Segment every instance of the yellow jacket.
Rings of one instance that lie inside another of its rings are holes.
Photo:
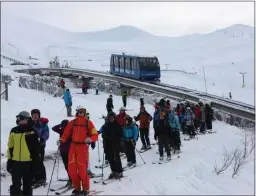
[[[10,133],[8,140],[8,151],[7,149],[8,160],[10,159],[16,161],[26,162],[27,161],[31,161],[39,156],[39,139],[37,134],[35,130],[30,126],[24,125],[26,126],[18,126],[13,128]]]

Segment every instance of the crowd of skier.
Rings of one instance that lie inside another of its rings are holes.
[[[143,98],[140,99],[140,110],[137,116],[132,117],[126,113],[127,95],[127,91],[122,94],[123,107],[120,108],[118,115],[113,111],[114,107],[111,94],[107,100],[106,106],[107,114],[104,118],[105,122],[98,131],[90,119],[88,110],[82,106],[77,106],[75,118],[70,121],[65,119],[59,124],[52,127],[52,130],[60,135],[60,139],[57,142],[62,159],[69,178],[67,185],[74,188],[72,195],[88,195],[90,188],[90,177],[94,177],[89,167],[89,146],[93,149],[100,133],[103,139],[104,157],[103,163],[110,166],[111,172],[108,179],[118,179],[123,177],[124,168],[132,168],[136,166],[136,152],[141,153],[151,149],[152,145],[150,139],[150,124],[153,120],[154,138],[157,141],[153,144],[158,144],[159,152],[159,161],[164,161],[164,148],[167,155],[166,161],[171,160],[171,149],[174,154],[180,153],[181,147],[180,131],[190,139],[196,138],[197,128],[202,135],[207,130],[212,130],[212,125],[213,111],[208,103],[204,105],[201,101],[195,105],[187,102],[178,104],[176,107],[171,107],[170,101],[162,99],[154,105],[155,110],[152,115],[147,112]],[[8,145],[8,152],[7,171],[11,173],[12,177],[12,183],[10,190],[10,195],[27,195],[31,196],[33,188],[46,185],[46,172],[44,164],[44,159],[46,143],[49,137],[48,119],[42,117],[39,109],[33,109],[30,113],[23,111],[16,116],[16,120],[17,126],[12,129],[9,136]],[[72,96],[67,88],[64,95],[64,101],[67,108],[67,116],[71,117]],[[127,161],[127,166],[123,167],[121,157],[125,154]],[[136,147],[139,137],[143,145],[139,152]],[[23,188],[21,192],[21,185]]]

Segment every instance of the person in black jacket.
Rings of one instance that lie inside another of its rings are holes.
[[[160,156],[159,160],[162,161],[164,157],[163,154],[163,148],[164,146],[166,153],[167,151],[167,160],[170,160],[171,158],[171,156],[169,144],[170,143],[169,140],[171,132],[171,129],[168,121],[166,118],[167,113],[166,115],[164,112],[160,112],[160,120],[155,124],[157,124],[156,126],[154,138],[156,141],[158,138],[159,152]]]
[[[38,164],[40,159],[39,154],[39,150],[40,146],[39,143],[39,139],[36,130],[33,129],[32,124],[32,120],[29,113],[25,111],[21,111],[16,117],[17,121],[16,119],[17,126],[12,129],[9,136],[8,141],[8,153],[7,170],[12,176],[12,184],[10,187],[10,196],[16,196],[20,195],[33,196],[32,189],[32,182],[33,174],[35,174],[36,167]],[[21,192],[21,185],[24,188]]]
[[[106,108],[108,113],[111,112],[112,112],[113,108],[114,110],[113,101],[112,97],[113,97],[111,94],[107,100]]]
[[[206,121],[206,126],[207,130],[213,131],[212,130],[212,122],[214,113],[213,110],[209,104],[205,104],[205,113],[206,119],[205,123]]]
[[[119,178],[123,176],[122,172],[123,172],[121,160],[120,156],[121,140],[123,137],[123,130],[122,128],[116,120],[116,114],[113,112],[109,112],[107,117],[108,119],[102,128],[102,134],[104,151],[108,159],[112,173],[110,174],[109,179],[115,178]]]

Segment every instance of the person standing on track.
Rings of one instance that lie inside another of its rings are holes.
[[[89,146],[92,142],[96,142],[98,139],[98,133],[92,121],[87,118],[86,114],[86,110],[83,106],[78,106],[76,111],[77,115],[74,120],[71,120],[66,127],[63,134],[61,138],[57,143],[58,146],[63,143],[67,141],[70,136],[71,138],[71,143],[68,160],[69,161],[68,170],[69,175],[71,178],[74,189],[71,195],[82,195],[86,196],[89,194],[90,186],[90,178],[87,171],[88,167],[89,155]],[[82,191],[81,188],[81,183],[82,185]]]

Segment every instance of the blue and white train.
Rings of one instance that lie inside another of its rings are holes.
[[[110,74],[139,80],[144,81],[160,81],[160,67],[159,62],[157,57],[148,57],[134,56],[122,54],[113,54],[111,55],[110,64]]]

